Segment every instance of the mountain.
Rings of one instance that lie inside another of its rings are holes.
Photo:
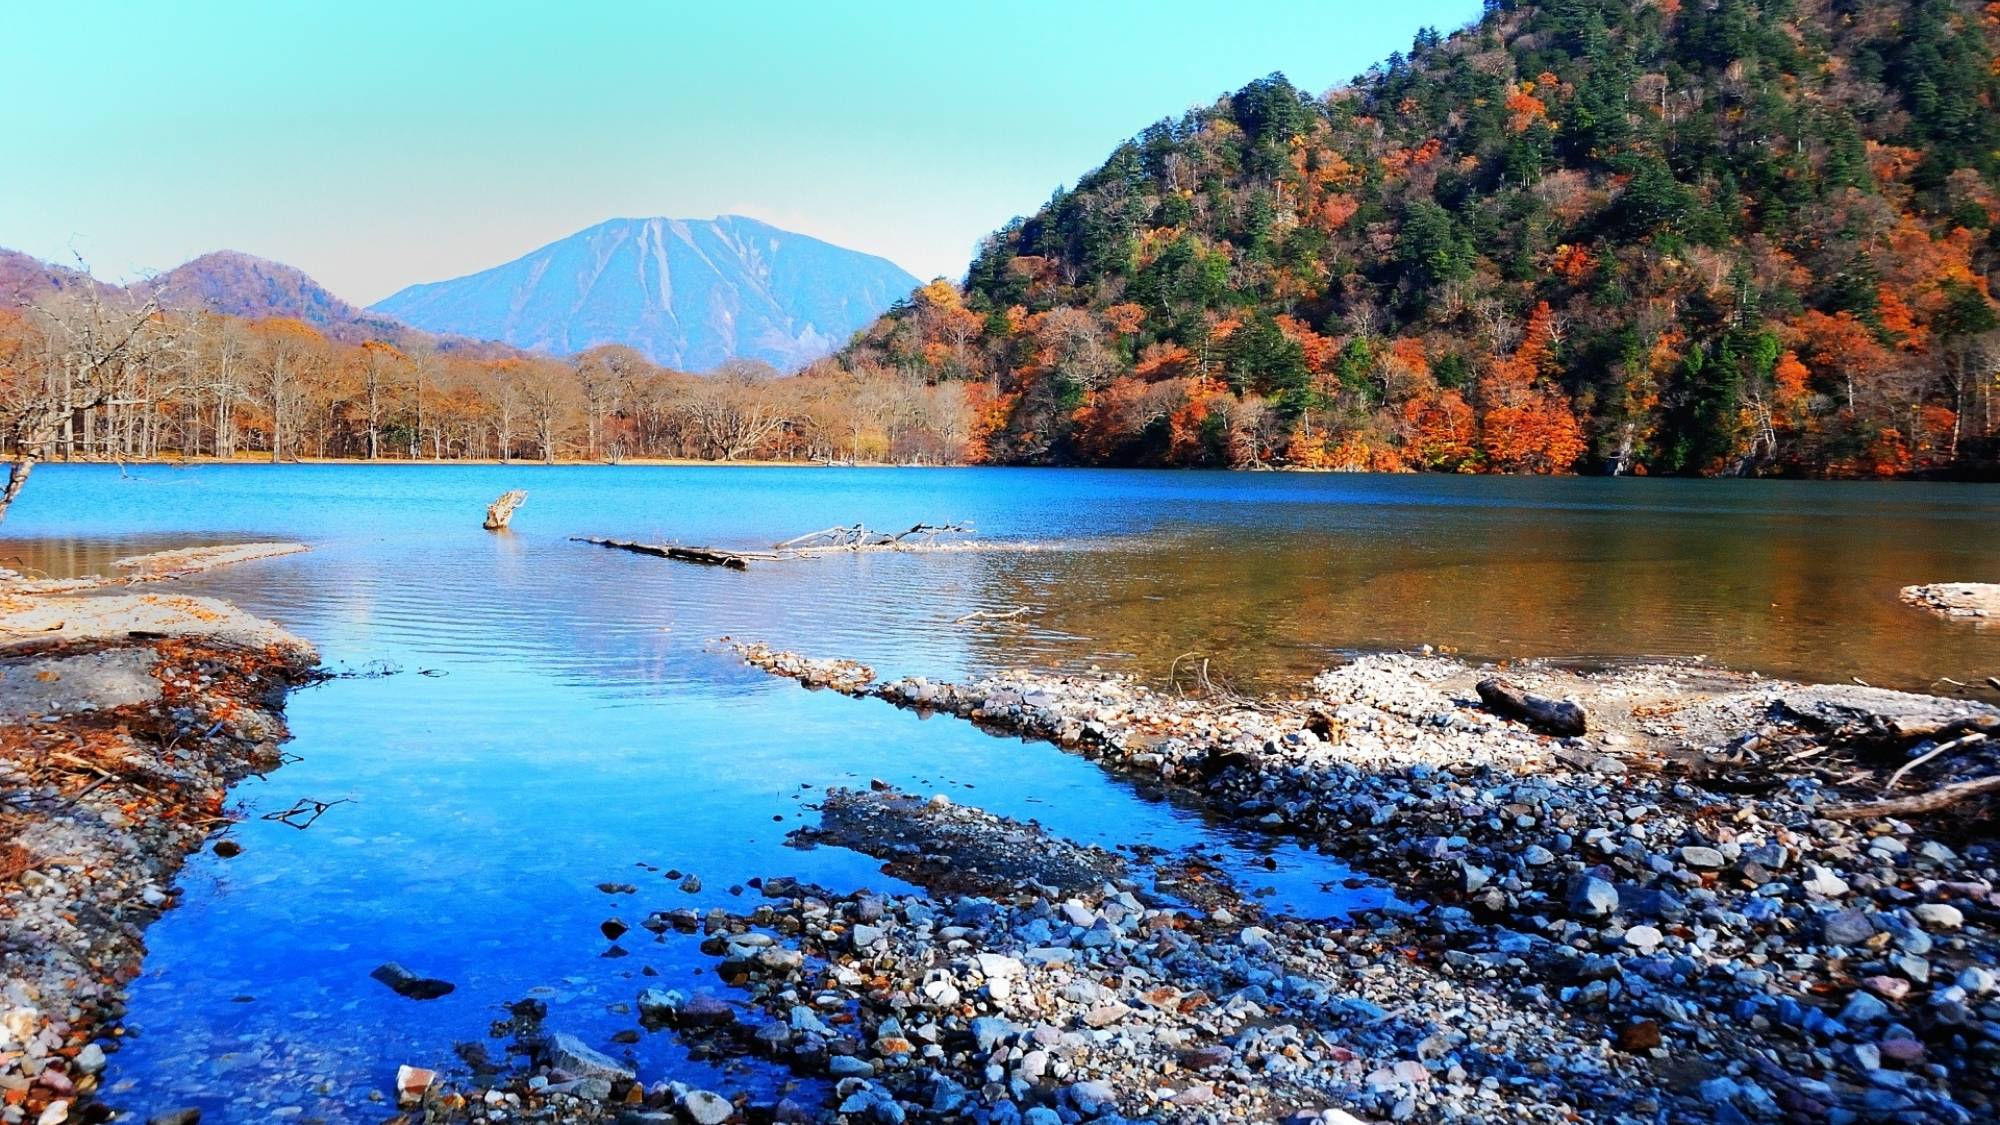
[[[2000,262],[2000,7],[1963,0],[1488,0],[1478,23],[1445,37],[1431,30],[1348,87],[1312,97],[1276,74],[1144,131],[1033,215],[1012,222],[985,241],[962,287],[930,286],[880,320],[843,358],[851,364],[924,368],[978,390],[986,451],[996,460],[1483,471],[1834,475],[1994,472],[2000,464],[2000,334],[1989,282]]]
[[[304,272],[290,266],[243,253],[225,250],[202,255],[172,270],[128,287],[136,294],[156,297],[163,306],[176,309],[197,309],[246,318],[287,317],[307,323],[331,338],[352,344],[374,338],[402,342],[418,334],[392,318],[363,311],[333,295]]]
[[[706,222],[658,218],[609,220],[489,270],[452,280],[411,286],[372,306],[372,310],[430,331],[497,340],[519,347],[569,355],[606,342],[630,345],[658,363],[687,370],[706,370],[733,356],[760,359],[787,370],[828,354],[917,285],[916,279],[885,259],[852,251],[743,217],[725,216]]]
[[[0,248],[0,307],[26,305],[54,293],[76,290],[96,283],[86,274],[77,270],[45,262],[21,252]]]

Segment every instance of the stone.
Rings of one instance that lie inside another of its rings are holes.
[[[1625,931],[1624,940],[1626,944],[1643,953],[1650,952],[1664,941],[1664,935],[1660,930],[1650,925],[1637,925]]]
[[[1572,912],[1582,917],[1604,917],[1616,912],[1619,902],[1618,892],[1611,883],[1597,876],[1585,876],[1575,881],[1568,897],[1568,903]]]
[[[96,1042],[87,1043],[79,1052],[74,1059],[77,1070],[83,1074],[97,1074],[104,1068],[106,1061],[105,1051]],[[1961,975],[1961,982],[1965,979]]]
[[[637,999],[637,1008],[642,1019],[662,1022],[674,1019],[686,1001],[685,995],[676,990],[649,988],[640,993]]]
[[[1875,934],[1876,928],[1872,919],[1867,913],[1859,910],[1842,910],[1826,915],[1821,921],[1821,937],[1829,945],[1852,946],[1865,942]]]
[[[1555,861],[1556,857],[1547,847],[1537,844],[1529,846],[1523,853],[1522,858],[1524,863],[1529,866],[1545,866]]]
[[[882,940],[886,933],[883,927],[857,923],[853,928],[850,935],[853,947],[857,950],[863,950]]]
[[[1959,973],[1955,979],[1955,984],[1969,995],[1976,997],[1984,996],[2000,989],[2000,976],[1992,970],[1979,966],[1968,966]]]
[[[735,1022],[735,1011],[727,1002],[712,995],[702,994],[689,999],[679,1008],[678,1023],[689,1026],[722,1026]]]
[[[1891,1038],[1882,1041],[1876,1045],[1879,1058],[1890,1060],[1902,1065],[1913,1065],[1922,1062],[1926,1055],[1926,1046],[1920,1041],[1909,1038]]]
[[[544,1051],[544,1060],[550,1068],[562,1071],[575,1078],[593,1078],[611,1081],[633,1081],[637,1073],[631,1068],[595,1050],[573,1034],[558,1031],[548,1038]]]
[[[1928,903],[1917,906],[1912,912],[1915,917],[1929,929],[1956,930],[1962,928],[1964,921],[1963,913],[1956,907],[1942,903]]]
[[[1088,1116],[1097,1116],[1116,1107],[1116,1093],[1111,1083],[1101,1080],[1094,1080],[1075,1083],[1069,1086],[1066,1091],[1071,1101],[1079,1111]]]
[[[600,930],[608,940],[616,941],[631,928],[620,919],[614,917],[606,920],[600,924]]]
[[[438,1076],[434,1070],[404,1065],[399,1067],[396,1075],[394,1092],[398,1106],[408,1108],[420,1105],[431,1088],[436,1084]]]
[[[455,986],[451,983],[440,979],[424,977],[395,962],[388,962],[371,971],[370,977],[383,983],[401,996],[420,1001],[436,999],[455,991]]]
[[[1682,848],[1680,853],[1683,864],[1698,870],[1719,870],[1728,862],[1721,852],[1713,847],[1696,845]]]
[[[679,1106],[682,1112],[697,1125],[721,1125],[735,1113],[733,1104],[719,1095],[705,1090],[691,1090],[680,1098]]]
[[[850,1055],[833,1055],[828,1060],[828,1070],[830,1075],[837,1079],[853,1077],[872,1077],[874,1073],[874,1066],[865,1059]]]
[[[1907,995],[1911,987],[1910,982],[1902,978],[1883,975],[1876,975],[1864,978],[1862,984],[1871,991],[1889,1001],[1900,1001]]]
[[[184,1107],[154,1115],[147,1120],[147,1125],[198,1125],[203,1112],[197,1107]]]
[[[1659,1024],[1652,1020],[1638,1020],[1627,1024],[1620,1031],[1617,1038],[1617,1048],[1627,1053],[1636,1054],[1650,1051],[1661,1046],[1662,1040]]]
[[[1842,896],[1849,893],[1850,888],[1848,884],[1826,867],[1815,865],[1801,884],[1806,891],[1822,897],[1833,898]]]
[[[1877,1022],[1888,1019],[1891,1014],[1890,1009],[1880,999],[1868,992],[1857,990],[1851,994],[1849,1001],[1838,1016],[1841,1021],[1851,1024],[1861,1024]]]
[[[1180,1055],[1180,1065],[1186,1069],[1194,1071],[1204,1071],[1226,1066],[1234,1059],[1234,1053],[1229,1047],[1219,1044],[1212,1044],[1191,1049]]]
[[[979,1017],[971,1021],[971,1027],[978,1049],[983,1052],[988,1052],[1017,1033],[1018,1029],[1009,1021],[996,1017]]]

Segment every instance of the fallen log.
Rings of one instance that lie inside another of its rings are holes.
[[[1587,716],[1585,710],[1575,702],[1555,700],[1529,693],[1498,677],[1488,677],[1477,684],[1477,693],[1486,708],[1504,717],[1515,719],[1546,733],[1566,737],[1582,736],[1587,731]]]
[[[501,530],[507,527],[516,509],[524,503],[527,497],[526,490],[510,490],[503,494],[487,508],[483,527],[487,530]]]
[[[748,567],[745,555],[703,547],[688,547],[589,537],[571,537],[572,541],[586,543],[607,548],[706,565],[718,566],[735,570],[743,570]]]
[[[1841,805],[1825,810],[1822,816],[1834,820],[1847,820],[1913,816],[1948,810],[1965,801],[1987,793],[2000,792],[2000,774],[1942,786],[1924,793],[1901,798]]]

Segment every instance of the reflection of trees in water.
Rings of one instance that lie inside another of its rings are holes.
[[[0,539],[0,566],[36,577],[69,578],[116,573],[113,565],[118,559],[155,551],[242,541],[226,536],[187,534],[144,534],[115,537],[45,537]]]
[[[1033,604],[1037,643],[1055,663],[1095,662],[1163,682],[1175,657],[1193,652],[1211,657],[1215,673],[1244,686],[1284,687],[1308,677],[1340,651],[1447,646],[1475,659],[1544,657],[1585,661],[1704,656],[1720,666],[1826,681],[1858,676],[1880,685],[1922,689],[1944,675],[1975,684],[1996,665],[1995,641],[1975,631],[1915,615],[1896,600],[1897,588],[1927,574],[1962,572],[1979,550],[2000,552],[2000,529],[1965,529],[1983,542],[1942,541],[1929,521],[1777,516],[1757,519],[1654,512],[1512,512],[1494,514],[1416,513],[1400,528],[1228,535],[1205,530],[1118,550],[989,557],[980,604]],[[1018,630],[990,626],[970,635],[974,664],[1021,664]]]

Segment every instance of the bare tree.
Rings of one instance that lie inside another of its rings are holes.
[[[170,343],[172,330],[151,300],[133,309],[110,306],[94,287],[85,287],[71,300],[42,310],[40,356],[6,365],[4,415],[7,439],[14,452],[4,487],[0,487],[0,521],[23,491],[35,467],[78,415],[118,402],[130,376]]]

